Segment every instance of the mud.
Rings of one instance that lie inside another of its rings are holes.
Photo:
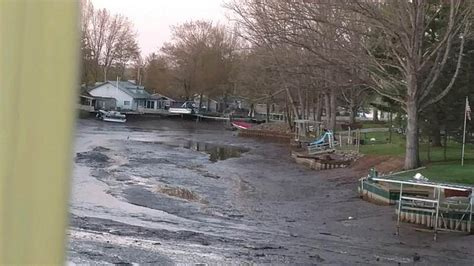
[[[440,264],[472,265],[474,236],[445,233],[439,234],[437,243],[433,241],[431,233],[416,231],[412,225],[403,223],[400,236],[395,236],[394,207],[372,205],[358,198],[356,191],[357,175],[350,168],[316,172],[296,164],[290,159],[288,146],[233,136],[233,132],[225,131],[222,123],[198,123],[190,121],[160,119],[152,121],[132,121],[120,125],[91,120],[80,120],[77,126],[69,238],[68,261],[75,263],[137,263],[166,265],[184,263],[226,264],[233,263],[308,264],[431,265]],[[208,151],[218,149],[238,151],[214,161]],[[185,143],[205,143],[206,149],[198,149]]]
[[[195,201],[199,202],[200,200],[199,196],[194,193],[186,188],[176,187],[162,186],[158,186],[156,189],[157,192],[165,194],[172,197],[175,197],[183,199],[190,201]]]

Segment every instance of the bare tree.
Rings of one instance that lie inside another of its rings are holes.
[[[136,33],[131,22],[125,16],[118,14],[111,15],[107,9],[94,9],[93,5],[88,1],[82,1],[82,24],[81,22],[82,36],[81,43],[82,45],[83,61],[88,63],[84,65],[83,72],[87,74],[93,81],[101,80],[101,71],[103,76],[103,80],[107,80],[107,74],[111,67],[115,66],[119,72],[123,73],[127,64],[139,58],[140,51],[136,39]]]
[[[172,74],[172,70],[168,62],[164,56],[160,56],[156,53],[152,53],[145,59],[144,84],[147,89],[154,93],[161,93],[167,96],[178,97],[180,93],[172,88],[172,81],[173,77]]]
[[[267,108],[267,120],[269,120],[270,105],[276,102],[284,91],[281,85],[279,72],[279,68],[275,63],[271,54],[266,49],[260,48],[255,48],[244,54],[241,54],[240,70],[236,78],[236,89],[235,94],[240,97],[245,99],[253,106],[261,103],[265,103]]]
[[[472,1],[448,0],[425,1],[421,0],[407,1],[316,1],[241,0],[230,2],[227,6],[237,15],[237,21],[247,36],[256,42],[283,43],[307,50],[320,61],[326,63],[329,67],[324,73],[323,81],[336,81],[336,88],[350,80],[356,85],[362,87],[367,86],[375,90],[380,94],[400,103],[406,112],[408,120],[405,168],[410,169],[419,166],[418,153],[418,113],[428,106],[439,101],[450,91],[457,77],[461,63],[465,40],[469,35],[470,25],[469,20],[472,16]],[[456,61],[456,67],[447,86],[439,91],[434,91],[435,86],[448,61]],[[458,51],[456,58],[448,57],[454,48]],[[333,105],[329,94],[326,99],[326,105]],[[351,72],[360,74],[351,76]],[[333,110],[328,110],[331,117]]]
[[[194,21],[172,27],[172,42],[165,44],[161,50],[169,61],[177,82],[181,84],[186,98],[190,98],[196,94],[201,96],[206,95],[207,97],[219,95],[229,82],[233,73],[233,60],[238,47],[238,42],[236,36],[227,31],[224,27],[205,21]]]
[[[227,6],[236,16],[235,20],[241,30],[243,36],[259,47],[263,45],[270,49],[287,45],[289,53],[293,55],[298,62],[292,79],[285,79],[287,95],[290,104],[298,103],[299,106],[292,106],[293,112],[296,117],[307,116],[307,111],[299,112],[303,110],[309,110],[309,102],[321,103],[321,101],[309,101],[304,95],[322,95],[325,99],[327,125],[331,130],[336,128],[337,99],[340,97],[341,89],[346,86],[350,80],[355,80],[355,77],[351,77],[353,66],[352,57],[339,46],[349,46],[350,42],[347,32],[343,32],[333,25],[340,25],[339,15],[342,11],[324,1],[282,1],[272,0],[266,1],[247,0],[229,2]],[[307,86],[312,89],[303,91],[301,85],[292,84],[295,80],[301,83],[301,73],[309,74]],[[280,57],[280,51],[277,51],[275,57]]]
[[[407,138],[405,164],[405,169],[411,169],[419,166],[418,133],[418,117],[420,112],[428,106],[437,102],[447,95],[456,80],[462,60],[465,40],[469,36],[470,25],[469,20],[472,15],[472,3],[468,1],[427,1],[415,0],[410,2],[404,1],[389,1],[383,4],[368,3],[360,1],[351,6],[351,10],[360,16],[368,26],[366,34],[367,40],[362,43],[367,55],[362,59],[363,65],[369,73],[370,80],[368,84],[380,94],[401,104],[407,115]],[[449,60],[456,62],[451,79],[447,86],[434,94],[433,88]],[[448,58],[454,49],[458,50],[456,58]],[[437,28],[433,28],[433,23],[438,23]]]

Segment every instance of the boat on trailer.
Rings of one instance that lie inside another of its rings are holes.
[[[104,120],[102,121],[110,122],[125,123],[126,121],[126,115],[121,113],[117,111],[109,111],[99,110],[96,116],[99,120]]]

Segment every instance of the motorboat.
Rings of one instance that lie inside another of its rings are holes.
[[[185,102],[173,102],[169,109],[170,114],[171,113],[180,114],[193,114],[197,113],[197,109],[194,102],[192,101],[187,101]]]
[[[108,122],[112,122],[125,123],[126,121],[126,115],[121,113],[117,111],[109,111],[99,110],[96,116],[99,120],[107,121]]]

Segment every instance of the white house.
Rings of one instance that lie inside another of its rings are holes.
[[[155,114],[159,114],[168,111],[171,105],[174,101],[174,100],[168,97],[158,93],[155,93],[145,100],[145,103],[143,107],[139,106],[138,111],[142,113]]]
[[[146,108],[163,109],[167,109],[171,106],[172,102],[175,102],[175,100],[171,99],[171,98],[161,94],[157,93],[151,95],[151,99],[149,100],[147,100],[147,104]]]
[[[112,98],[116,100],[116,108],[120,110],[128,110],[137,111],[145,107],[146,101],[151,98],[150,94],[141,86],[129,81],[109,81],[100,83],[90,90],[89,89],[89,94],[96,97]]]

